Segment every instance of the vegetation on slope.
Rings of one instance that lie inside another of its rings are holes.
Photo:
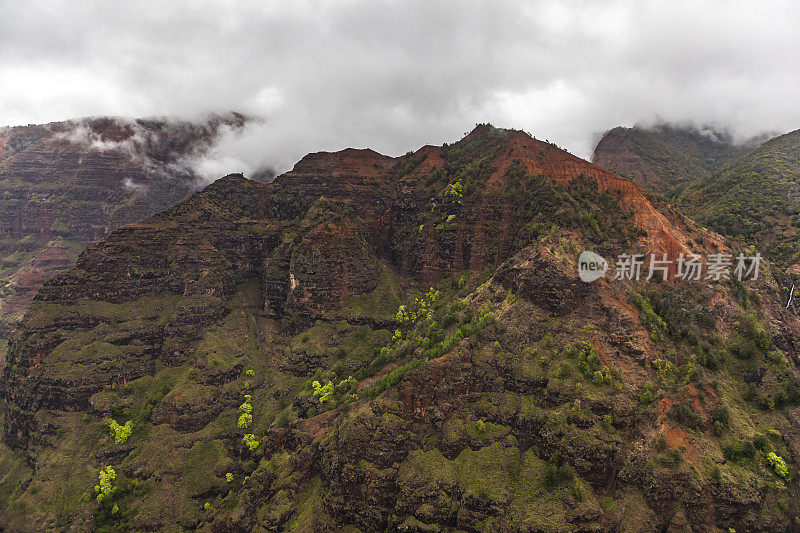
[[[651,191],[669,198],[675,197],[690,183],[708,178],[727,163],[747,154],[757,146],[757,138],[743,143],[735,143],[729,134],[708,128],[700,129],[690,126],[679,126],[667,124],[658,124],[648,128],[637,126],[631,128],[617,127],[605,133],[594,150],[593,162],[625,177]]]
[[[798,239],[800,224],[800,138],[800,132],[792,132],[770,140],[750,154],[727,165],[711,177],[699,181],[686,189],[679,199],[680,207],[699,221],[724,234],[742,238],[747,242],[756,244],[758,249],[784,266],[797,261],[800,254]]]
[[[793,132],[770,139],[759,146],[756,139],[736,145],[728,136],[669,126],[658,126],[652,129],[632,128],[616,128],[608,132],[597,146],[594,158],[596,162],[669,199],[674,206],[700,223],[726,236],[740,241],[773,260],[780,270],[796,263],[800,258],[800,217],[800,134]]]
[[[591,166],[564,185],[526,171],[525,161],[509,161],[497,187],[486,183],[498,166],[496,146],[472,138],[478,148],[448,172],[405,176],[407,216],[385,234],[365,230],[374,222],[357,181],[338,176],[342,196],[321,198],[300,178],[293,198],[235,177],[222,181],[154,219],[119,232],[84,253],[76,268],[49,284],[26,317],[5,369],[4,445],[0,446],[0,526],[12,530],[30,526],[144,530],[172,529],[298,531],[330,530],[481,531],[665,530],[684,527],[787,530],[797,512],[797,433],[792,420],[800,395],[793,331],[800,326],[780,305],[768,271],[759,283],[580,282],[574,266],[581,250],[645,252],[653,239],[630,223],[636,216],[610,189],[600,193]],[[429,203],[446,198],[462,202],[450,240],[443,243],[433,227],[401,246],[400,237],[433,220]],[[490,153],[471,192],[465,170]],[[482,228],[509,247],[469,238]],[[507,135],[488,129],[489,140]]]

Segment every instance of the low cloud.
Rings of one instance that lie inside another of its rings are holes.
[[[755,4],[743,0],[698,2],[685,0],[670,2],[616,0],[605,2],[446,2],[372,0],[268,2],[209,1],[173,3],[36,0],[5,5],[0,14],[0,122],[11,124],[38,123],[90,115],[197,117],[209,112],[239,111],[262,120],[239,130],[223,130],[211,150],[190,164],[208,180],[235,171],[259,176],[287,170],[306,152],[368,146],[393,156],[426,144],[453,142],[478,122],[523,129],[589,158],[597,134],[615,126],[662,121],[690,122],[729,132],[735,139],[745,139],[764,131],[787,131],[800,127],[800,71],[795,54],[800,42],[795,26],[800,17],[800,4],[786,0]]]
[[[137,183],[129,178],[125,178],[123,181],[123,187],[127,190],[138,192],[146,192],[148,187],[144,184]]]
[[[143,157],[146,133],[132,121],[126,125],[133,130],[133,134],[124,140],[118,141],[109,139],[105,139],[98,133],[92,129],[88,123],[80,121],[74,121],[71,128],[54,134],[54,138],[64,140],[68,142],[81,145],[90,150],[94,150],[102,152],[115,151],[122,151],[128,154],[132,157]]]

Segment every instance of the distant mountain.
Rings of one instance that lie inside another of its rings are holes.
[[[0,446],[0,530],[261,531],[790,531],[798,514],[800,435],[796,419],[800,396],[800,319],[784,306],[767,261],[758,280],[612,280],[619,254],[707,254],[733,251],[727,242],[671,209],[664,201],[631,182],[522,132],[481,125],[455,144],[425,147],[394,159],[366,149],[310,154],[269,185],[229,175],[151,218],[119,228],[83,252],[74,266],[46,282],[16,331],[4,372],[3,442]],[[584,250],[593,250],[610,260],[609,277],[586,283],[575,266]]]
[[[800,259],[800,130],[764,140],[763,144],[753,146],[759,139],[740,145],[733,144],[728,136],[702,133],[696,130],[660,126],[652,129],[618,128],[611,130],[602,138],[595,151],[594,159],[597,164],[626,175],[646,188],[667,196],[674,207],[704,225],[734,239],[755,247],[782,268],[796,264]]]
[[[760,138],[743,143],[735,143],[729,134],[708,128],[702,130],[695,127],[660,124],[651,127],[615,128],[606,132],[596,146],[592,161],[596,164],[623,176],[651,191],[668,196],[675,196],[683,186],[693,181],[708,178],[728,162],[750,152],[758,145]]]
[[[800,257],[800,129],[769,140],[752,152],[732,161],[713,174],[686,187],[678,199],[678,204],[683,211],[702,223],[720,232],[752,243],[781,263],[787,265],[797,262]]]
[[[131,120],[115,118],[98,118],[0,129],[0,362],[3,357],[5,337],[27,309],[33,296],[44,281],[54,274],[72,266],[77,256],[88,244],[104,237],[117,227],[146,218],[168,207],[203,185],[190,166],[191,159],[206,150],[221,126],[238,127],[244,125],[245,117],[233,114],[228,116],[215,116],[197,123],[168,120]]]

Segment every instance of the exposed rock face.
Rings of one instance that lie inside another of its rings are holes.
[[[5,425],[0,461],[12,473],[0,482],[0,496],[16,503],[0,513],[0,527],[16,530],[30,523],[151,530],[177,528],[219,531],[569,531],[713,529],[784,531],[795,526],[797,481],[768,463],[770,451],[794,465],[800,452],[795,421],[800,392],[793,335],[800,331],[799,319],[784,308],[767,264],[757,283],[581,282],[574,265],[579,251],[590,248],[609,258],[624,253],[728,250],[723,239],[693,224],[632,183],[520,132],[481,126],[457,143],[393,158],[362,150],[312,154],[268,185],[231,174],[160,214],[117,230],[82,254],[74,267],[44,284],[14,338],[4,373]],[[105,499],[85,498],[109,464],[116,469],[118,490]],[[133,434],[116,443],[109,433],[110,420],[132,423]]]
[[[5,337],[27,309],[33,296],[45,280],[73,265],[78,254],[90,243],[101,239],[120,226],[146,218],[168,207],[202,185],[189,164],[189,159],[207,148],[222,125],[238,127],[244,123],[244,116],[211,117],[206,123],[173,122],[146,120],[132,121],[104,118],[0,129],[0,296],[0,337]]]

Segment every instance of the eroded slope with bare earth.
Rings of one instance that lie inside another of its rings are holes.
[[[610,258],[625,252],[710,252],[729,249],[720,237],[694,225],[630,182],[519,132],[480,126],[461,141],[392,159],[366,150],[311,154],[267,186],[230,175],[153,218],[119,229],[81,255],[75,267],[46,283],[21,325],[6,366],[3,465],[1,525],[10,529],[102,528],[285,531],[441,531],[768,530],[787,531],[796,521],[798,432],[800,321],[783,308],[766,264],[759,282],[580,282],[574,265],[579,252],[588,248]],[[110,466],[115,476],[109,485],[99,486],[98,473]]]

